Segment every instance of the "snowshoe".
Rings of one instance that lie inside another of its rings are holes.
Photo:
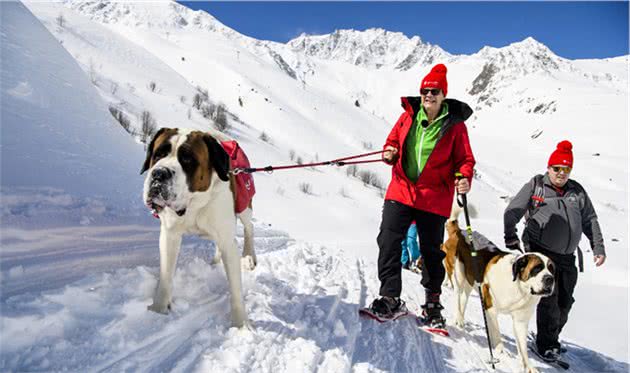
[[[443,320],[440,322],[430,321],[425,318],[421,316],[417,316],[416,320],[418,328],[430,333],[435,334],[446,337],[449,337],[450,335],[445,325],[445,321]]]
[[[561,368],[567,371],[570,367],[570,364],[562,359],[559,349],[552,349],[541,352],[538,349],[534,341],[529,341],[528,346],[531,351],[543,361],[547,363]]]
[[[422,329],[429,332],[440,335],[448,337],[449,334],[446,328],[446,321],[442,315],[440,311],[444,308],[440,303],[428,302],[422,306],[423,310],[421,314],[417,319],[418,326]]]
[[[358,315],[370,318],[382,323],[389,321],[393,321],[410,314],[405,304],[406,303],[399,298],[380,297],[374,300],[369,307],[361,308]]]

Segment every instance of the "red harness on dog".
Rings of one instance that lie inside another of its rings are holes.
[[[250,203],[255,193],[255,189],[253,177],[251,174],[242,172],[234,175],[236,187],[235,194],[236,192],[235,212],[239,213],[245,210]],[[235,140],[221,142],[221,144],[228,155],[230,159],[230,168],[250,168],[250,163],[245,153]]]

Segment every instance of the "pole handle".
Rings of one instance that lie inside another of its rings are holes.
[[[459,206],[463,208],[466,222],[467,226],[470,227],[470,220],[468,210],[467,202],[467,198],[466,194],[462,194],[458,192],[457,195],[457,201],[459,205]],[[463,174],[459,172],[456,172],[455,175],[456,180],[460,180],[464,178]]]
[[[467,216],[467,199],[466,194],[460,194],[458,191],[456,199],[458,204],[458,205],[464,209]],[[458,181],[464,178],[463,174],[460,172],[456,172],[455,175],[456,180]]]

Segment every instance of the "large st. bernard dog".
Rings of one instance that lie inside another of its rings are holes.
[[[454,207],[452,214],[446,225],[448,237],[442,249],[454,259],[452,271],[455,294],[455,325],[464,328],[464,314],[468,299],[476,278],[482,278],[481,287],[492,347],[496,354],[502,354],[503,348],[497,318],[497,314],[509,314],[512,318],[517,348],[526,372],[533,373],[538,370],[529,364],[527,342],[528,324],[538,303],[542,297],[549,296],[553,291],[555,266],[549,258],[538,253],[515,254],[482,250],[477,252],[477,272],[478,276],[475,276],[471,249],[458,225],[457,216],[461,210]]]
[[[223,261],[231,297],[231,316],[233,325],[240,327],[247,323],[241,288],[241,269],[235,237],[236,223],[234,188],[228,155],[218,141],[230,140],[217,131],[211,133],[175,128],[162,128],[156,134],[148,146],[146,159],[140,174],[148,171],[144,184],[143,201],[159,216],[161,228],[159,241],[160,261],[160,272],[159,281],[150,310],[166,314],[170,310],[172,298],[172,280],[183,234],[196,234],[216,242],[217,250],[214,262]],[[243,267],[253,269],[256,264],[253,242],[252,207],[250,202],[249,207],[237,215],[244,227]]]

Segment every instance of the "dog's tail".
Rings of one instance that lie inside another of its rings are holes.
[[[457,221],[459,216],[461,213],[463,209],[459,205],[457,198],[457,194],[453,200],[453,201],[449,222]]]
[[[453,202],[450,217],[448,221],[457,221],[459,216],[463,210],[463,208],[459,206],[459,204],[457,198],[457,193],[455,197],[453,200]],[[477,211],[474,205],[469,202],[467,203],[468,211],[471,219],[472,218],[476,218],[477,214]]]

